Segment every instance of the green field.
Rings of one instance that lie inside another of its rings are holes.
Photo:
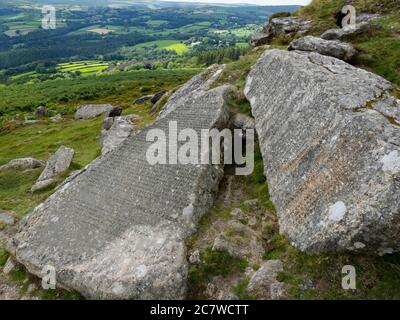
[[[174,51],[178,54],[182,54],[188,51],[189,49],[187,45],[179,42],[180,41],[174,40],[158,40],[160,41],[156,41],[148,42],[136,45],[134,48],[142,48],[151,47],[155,46],[166,50]]]
[[[72,72],[76,72],[78,71],[82,73],[82,75],[90,75],[104,70],[108,68],[109,64],[107,63],[100,62],[96,61],[81,61],[77,62],[63,63],[58,65],[57,70],[61,73]]]

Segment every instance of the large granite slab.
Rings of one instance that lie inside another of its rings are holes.
[[[73,179],[67,182],[46,201],[31,212],[22,223],[19,231],[9,244],[9,251],[32,273],[41,277],[41,269],[47,265],[55,266],[57,276],[57,283],[64,288],[77,290],[87,298],[104,299],[180,299],[185,298],[187,267],[184,239],[195,230],[197,221],[211,207],[223,170],[223,165],[150,165],[146,159],[146,151],[153,142],[146,141],[146,134],[153,129],[161,129],[168,134],[169,121],[177,121],[178,129],[192,128],[198,132],[202,129],[225,127],[229,116],[224,99],[230,88],[225,86],[209,90],[203,88],[194,94],[190,91],[175,104],[168,114],[136,135],[128,138],[117,148],[95,161]]]
[[[264,161],[265,172],[269,185],[269,190],[278,212],[281,233],[285,234],[295,246],[308,253],[331,252],[346,250],[377,254],[391,253],[400,249],[400,125],[392,115],[397,115],[399,103],[391,94],[392,86],[388,81],[374,74],[354,67],[338,59],[310,52],[272,50],[264,53],[254,66],[247,79],[245,93],[251,104]]]

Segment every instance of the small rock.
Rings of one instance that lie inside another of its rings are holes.
[[[36,109],[35,114],[35,115],[37,118],[46,117],[48,113],[47,114],[47,110],[44,106],[40,106]]]
[[[321,36],[322,39],[329,40],[339,40],[345,37],[350,35],[353,36],[359,35],[371,32],[375,32],[381,30],[382,28],[383,27],[377,24],[371,24],[367,22],[362,22],[358,24],[356,24],[354,28],[340,28],[330,29],[324,32]]]
[[[104,119],[103,124],[103,129],[105,130],[109,130],[112,126],[114,122],[114,118],[112,117],[108,117]]]
[[[31,294],[38,289],[36,284],[35,283],[31,283],[28,287],[27,290],[27,294]]]
[[[108,117],[114,117],[121,116],[123,109],[123,108],[118,106],[116,107],[115,107],[109,112]]]
[[[216,289],[215,285],[213,283],[209,283],[206,288],[205,293],[205,295],[209,297],[213,297],[215,293]]]
[[[277,300],[286,299],[287,297],[286,291],[283,283],[277,281],[277,277],[278,273],[283,271],[283,266],[281,260],[269,260],[264,262],[259,270],[255,272],[251,278],[247,287],[247,291],[251,294],[255,295],[258,299],[273,300]]]
[[[316,52],[323,55],[330,56],[346,61],[350,61],[356,53],[356,51],[352,45],[339,41],[333,41],[311,36],[307,36],[302,38],[292,41],[289,46],[288,50],[295,50],[312,52]]]
[[[41,120],[25,120],[22,124],[23,126],[27,126],[39,124],[45,123],[45,121]]]
[[[3,268],[3,273],[7,275],[8,274],[16,268],[16,264],[13,259],[14,258],[9,257],[7,261],[6,262],[5,266]]]
[[[231,292],[225,292],[223,291],[218,294],[218,298],[216,299],[221,300],[239,300],[239,297],[233,293]]]
[[[232,256],[248,260],[253,263],[261,260],[264,252],[261,242],[258,236],[255,231],[251,228],[236,221],[230,221],[227,225],[223,233],[217,236],[214,241],[212,249],[214,251],[226,251]]]
[[[190,256],[189,258],[189,262],[192,264],[193,264],[197,265],[201,263],[200,255],[200,251],[199,250],[195,250]]]
[[[248,221],[248,225],[251,226],[255,226],[257,223],[257,219],[254,217],[250,217],[250,219]]]
[[[58,175],[65,172],[69,167],[72,161],[74,154],[75,153],[73,149],[65,147],[66,146],[61,146],[56,152],[55,154],[50,157],[46,164],[45,168],[34,185],[31,190],[33,192],[40,189],[44,188],[54,182],[54,178]]]
[[[265,33],[256,33],[258,34],[254,34],[251,38],[250,43],[252,47],[257,47],[265,45],[269,43],[271,39],[270,35]]]
[[[249,129],[255,129],[255,121],[253,118],[243,114],[238,113],[236,114],[235,114],[232,120],[232,124],[234,128],[239,129],[244,129],[242,130]]]
[[[11,161],[4,165],[0,166],[0,171],[5,170],[11,169],[18,170],[22,170],[33,169],[37,168],[42,167],[46,164],[44,163],[46,162],[32,158],[19,158],[17,159],[11,160]]]
[[[53,122],[58,122],[63,120],[62,116],[61,114],[57,114],[49,119]]]
[[[132,103],[135,105],[137,105],[145,103],[145,102],[150,100],[155,96],[153,95],[145,95],[147,96],[143,96],[137,99]]]
[[[151,99],[151,103],[155,104],[156,103],[168,92],[164,90],[161,91],[155,94],[154,95]]]
[[[246,207],[251,208],[257,207],[259,202],[258,203],[258,199],[253,199],[249,200],[244,201],[244,203],[243,203]]]
[[[234,208],[231,212],[231,216],[236,219],[240,219],[244,217],[245,214],[244,213],[240,208]]]
[[[16,220],[15,218],[15,214],[12,212],[0,212],[0,224],[10,225],[10,226],[15,224]]]
[[[97,105],[93,104],[89,104],[87,105],[83,105],[79,106],[77,110],[75,115],[75,119],[91,119],[105,113],[109,113],[113,108],[114,107],[110,104],[103,104]]]

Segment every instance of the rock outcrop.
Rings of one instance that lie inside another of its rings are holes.
[[[187,269],[185,238],[194,231],[200,218],[211,206],[223,172],[223,165],[149,164],[146,154],[153,142],[147,139],[149,132],[163,132],[168,136],[170,122],[177,122],[178,129],[193,128],[200,135],[200,129],[223,128],[228,124],[229,114],[225,100],[230,88],[226,86],[210,89],[203,84],[213,77],[219,70],[200,76],[203,80],[191,85],[192,90],[182,87],[179,97],[169,104],[168,114],[137,134],[125,140],[120,147],[99,158],[58,190],[45,202],[33,210],[20,225],[20,230],[7,246],[14,257],[32,273],[41,276],[42,267],[49,265],[55,267],[58,286],[78,291],[87,298],[102,299],[181,299],[185,297]],[[179,147],[185,143],[179,142]]]
[[[352,45],[350,44],[339,41],[332,41],[312,36],[307,36],[302,38],[292,41],[289,46],[288,50],[298,50],[302,51],[315,52],[319,53],[323,55],[330,56],[346,61],[350,61],[355,55],[356,51]]]
[[[79,106],[77,110],[75,115],[75,119],[90,119],[95,118],[101,115],[102,114],[109,113],[112,109],[113,111],[113,106],[110,104],[101,104],[99,105],[89,104],[87,105],[83,105]]]
[[[278,281],[277,278],[279,272],[283,272],[283,266],[282,261],[278,260],[268,260],[263,263],[259,270],[257,270],[251,278],[247,287],[247,291],[259,299],[268,300],[280,300],[287,299],[287,295],[284,283]]]
[[[134,100],[133,104],[136,105],[142,104],[146,102],[151,100],[154,96],[155,95],[145,95],[147,96],[143,96],[135,100]]]
[[[269,191],[277,209],[281,231],[298,248],[309,253],[351,251],[381,254],[400,250],[400,126],[378,110],[384,107],[394,111],[398,103],[390,94],[391,84],[383,78],[361,69],[356,68],[340,60],[315,53],[292,51],[271,50],[264,53],[252,69],[247,79],[245,93],[251,104],[264,161],[265,171],[269,184]]]
[[[55,178],[59,175],[65,172],[69,167],[72,161],[74,154],[74,150],[70,148],[64,147],[66,146],[61,146],[56,152],[55,154],[50,157],[46,164],[46,166],[41,174],[38,179],[32,187],[31,190],[33,192],[44,188],[55,182]]]
[[[104,120],[103,129],[100,138],[100,142],[102,150],[102,154],[109,152],[119,146],[123,141],[129,137],[134,130],[135,127],[134,124],[135,117],[131,116],[119,116],[114,118],[110,117]]]
[[[8,163],[1,166],[0,167],[0,171],[11,169],[18,170],[24,170],[33,169],[37,168],[44,167],[45,163],[44,161],[39,160],[32,158],[17,158],[19,159],[14,159],[9,162]]]
[[[269,43],[273,38],[281,36],[289,36],[293,37],[297,34],[304,34],[310,29],[311,25],[311,21],[306,21],[301,19],[297,17],[283,17],[279,18],[274,18],[270,20],[268,24],[264,26],[262,32],[254,35],[251,40],[251,46],[259,46],[264,45]]]
[[[382,26],[381,26],[377,24],[371,24],[367,22],[362,22],[358,24],[357,24],[352,28],[338,28],[330,29],[324,32],[321,36],[322,39],[329,40],[340,40],[347,36],[356,36],[369,33],[370,32],[376,32],[382,29]]]

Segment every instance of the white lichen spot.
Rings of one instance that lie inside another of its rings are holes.
[[[140,279],[144,277],[147,273],[147,267],[145,265],[141,265],[137,267],[135,271],[135,276]]]
[[[122,295],[125,291],[125,290],[122,284],[118,282],[113,285],[111,291],[112,289],[113,294],[114,294],[118,296]]]
[[[255,97],[251,97],[253,98],[250,98],[250,102],[251,106],[254,106],[256,102],[256,98]]]
[[[400,172],[400,155],[398,151],[397,150],[393,150],[388,154],[383,157],[380,161],[383,165],[382,170],[386,172],[396,173]]]
[[[342,220],[347,210],[346,206],[343,201],[338,201],[333,205],[329,207],[329,219],[337,222]]]
[[[364,243],[360,242],[355,242],[354,245],[355,248],[358,249],[362,249],[366,247],[366,245]]]
[[[186,221],[191,222],[193,216],[194,208],[192,204],[190,204],[190,205],[184,208],[183,211],[183,217],[184,217]]]

